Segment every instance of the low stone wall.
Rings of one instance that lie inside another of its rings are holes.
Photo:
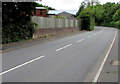
[[[61,34],[68,33],[72,32],[79,31],[79,28],[78,27],[74,28],[70,27],[71,28],[55,28],[41,29],[36,29],[34,35],[33,33],[33,37],[34,39],[38,38],[50,36]]]

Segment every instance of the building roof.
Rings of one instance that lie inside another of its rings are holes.
[[[44,7],[36,7],[36,9],[47,9]]]
[[[71,14],[76,15],[77,11],[78,10],[51,10],[47,13],[50,14],[58,14],[64,12],[70,13]]]
[[[63,12],[56,14],[59,15],[69,15],[67,14],[71,15],[75,15],[64,11]]]

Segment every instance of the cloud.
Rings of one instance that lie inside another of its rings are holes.
[[[82,1],[85,1],[83,0],[42,0],[40,3],[44,5],[46,5],[54,8],[58,10],[78,10],[80,5]],[[118,2],[118,0],[98,0],[102,3],[111,2]]]
[[[58,10],[74,10],[79,8],[80,2],[82,0],[75,0],[77,1],[73,0],[42,0],[40,3],[44,5],[47,5],[54,8]]]
[[[68,3],[66,4],[71,3],[76,3],[76,1],[72,0],[62,0],[63,3]]]

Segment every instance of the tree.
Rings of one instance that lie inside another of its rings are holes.
[[[95,21],[97,25],[100,25],[104,20],[103,21],[104,15],[104,9],[102,5],[97,5],[93,7],[93,8],[95,15]]]
[[[90,6],[99,5],[100,4],[98,0],[84,0],[83,2],[85,3],[87,7]]]
[[[86,4],[83,2],[82,2],[78,11],[76,14],[76,17],[80,16],[79,15],[85,7],[84,5]]]
[[[83,22],[86,22],[86,24],[87,26],[86,26],[87,28],[85,28],[86,30],[94,30],[94,24],[96,23],[94,21],[96,21],[94,20],[95,13],[92,7],[90,6],[86,8],[79,14],[78,18],[81,18]],[[85,25],[83,25],[83,28]],[[84,24],[84,23],[83,24]]]
[[[94,3],[97,1],[95,0],[85,0],[86,2],[84,3],[88,5],[83,7],[85,8],[80,12],[79,13],[78,18],[86,17],[90,17],[92,21],[92,18],[95,18],[95,21],[96,25],[107,26],[113,27],[120,28],[120,4],[119,3],[117,4],[108,2],[108,3],[101,5],[98,3],[95,5]]]
[[[113,16],[113,20],[115,21],[119,21],[120,19],[120,10],[119,8]]]
[[[38,7],[45,7],[47,9],[47,13],[49,10],[54,10],[56,9],[45,5],[44,5],[37,3],[35,3],[35,6]]]
[[[115,19],[119,19],[119,17],[114,17],[117,15],[115,15],[118,10],[120,9],[120,5],[118,4],[112,3],[108,2],[110,3],[107,3],[103,5],[102,4],[104,11],[105,12],[101,15],[105,18],[100,18],[102,19],[102,23],[100,25],[104,26],[117,27],[118,29],[118,26],[116,26],[120,24],[119,23],[118,21],[115,21]]]
[[[77,18],[81,18],[83,20],[81,21],[86,21],[86,23],[88,23],[89,26],[86,27],[90,27],[87,29],[92,30],[94,29],[95,21],[95,15],[96,11],[95,13],[96,10],[94,6],[96,5],[100,5],[99,4],[98,0],[84,0],[81,4],[81,5],[76,15],[77,15]],[[89,21],[90,21],[91,22],[89,22]],[[85,25],[84,24],[84,26],[85,26]],[[87,22],[87,21],[88,21],[88,22]]]

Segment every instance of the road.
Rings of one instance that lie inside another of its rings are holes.
[[[117,30],[115,29],[103,27],[96,27],[94,31],[86,32],[70,36],[65,37],[42,43],[30,46],[17,49],[8,52],[4,52],[2,56],[2,71],[0,74],[2,77],[3,82],[77,82],[92,81],[94,78],[98,70],[101,63],[108,51],[115,36]]]

